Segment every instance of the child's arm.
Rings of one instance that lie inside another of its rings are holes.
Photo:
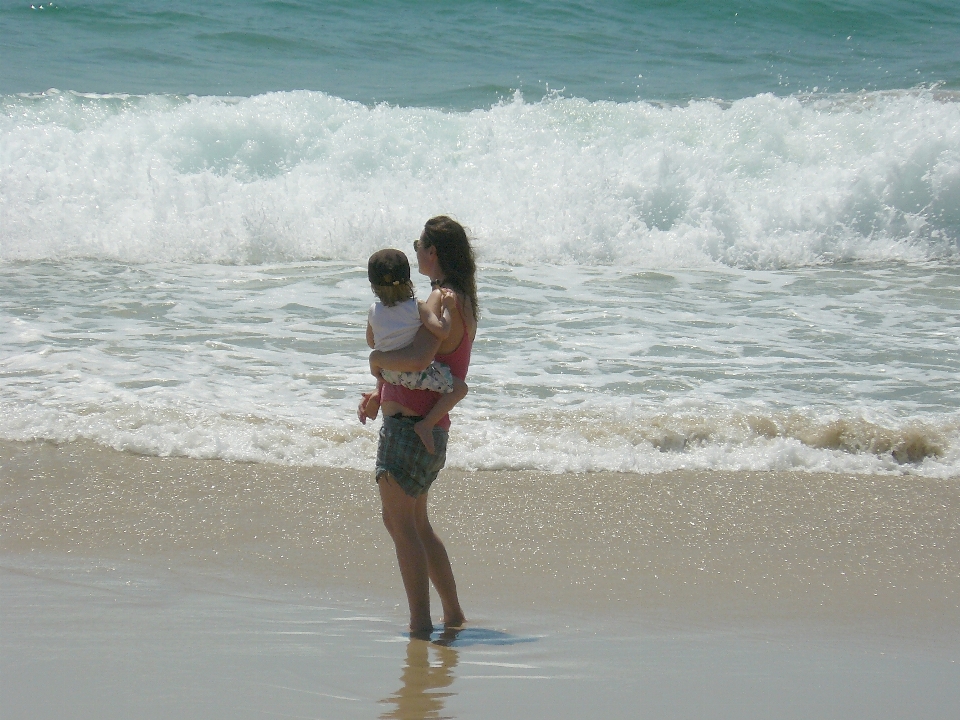
[[[445,291],[441,291],[441,313],[439,318],[434,312],[430,310],[426,303],[418,302],[418,308],[420,313],[421,323],[436,337],[441,340],[446,339],[449,335],[451,328],[451,312],[456,303],[456,298],[451,292]]]
[[[366,331],[366,340],[369,347],[374,349],[375,345],[375,341],[374,332],[368,318],[368,321]],[[379,381],[381,381],[380,368],[371,359],[370,364],[370,370],[372,375],[378,379],[378,392],[379,390]]]

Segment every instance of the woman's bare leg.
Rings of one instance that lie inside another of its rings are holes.
[[[459,603],[456,584],[449,558],[444,545],[431,527],[427,514],[427,494],[425,493],[415,500],[416,530],[426,556],[429,576],[441,600],[443,611],[443,622],[446,627],[457,627],[463,624],[466,619]]]
[[[410,610],[410,629],[412,633],[430,633],[433,628],[430,612],[428,553],[418,531],[416,518],[418,500],[410,497],[404,492],[388,472],[379,477],[378,484],[381,496],[383,521],[394,542],[399,566]]]

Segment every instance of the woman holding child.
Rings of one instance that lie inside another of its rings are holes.
[[[392,372],[427,374],[433,360],[448,367],[454,381],[454,391],[447,394],[378,381],[378,392],[365,393],[359,407],[359,420],[373,419],[381,409],[384,416],[379,438],[376,471],[385,526],[393,539],[409,607],[411,632],[420,635],[429,634],[433,628],[429,605],[429,584],[432,580],[442,602],[444,626],[450,628],[462,625],[465,618],[458,599],[455,580],[445,547],[430,525],[427,513],[427,492],[445,462],[449,417],[446,413],[466,392],[465,381],[477,328],[478,312],[474,255],[463,226],[446,216],[429,219],[414,247],[420,273],[429,277],[433,290],[424,304],[433,317],[425,316],[410,345],[391,351],[374,350],[370,355],[371,370],[389,380]],[[403,270],[391,256],[378,253],[372,257],[367,271],[377,296],[386,301],[390,294],[378,292],[379,283],[389,278],[389,284],[403,283]],[[368,341],[373,346],[376,328],[368,327]]]

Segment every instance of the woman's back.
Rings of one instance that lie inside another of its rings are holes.
[[[451,317],[451,333],[441,344],[436,356],[436,360],[449,366],[453,375],[465,381],[471,357],[472,347],[476,332],[476,324],[472,322],[472,314],[462,306],[470,302],[458,294],[457,303],[457,312]]]

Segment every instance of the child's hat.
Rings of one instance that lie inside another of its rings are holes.
[[[368,277],[371,284],[379,286],[388,286],[397,285],[410,280],[410,267],[406,256],[402,251],[394,249],[384,249],[373,254],[368,260]]]

